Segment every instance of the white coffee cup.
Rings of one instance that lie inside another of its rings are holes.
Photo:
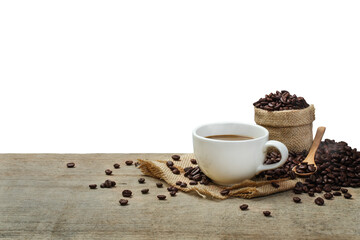
[[[250,179],[260,172],[277,168],[284,164],[288,157],[288,149],[283,143],[269,139],[269,134],[268,130],[261,126],[241,123],[216,123],[200,126],[193,131],[193,142],[194,152],[200,169],[210,178],[215,182],[219,184],[226,185],[237,183],[247,179]],[[269,147],[275,147],[281,152],[281,160],[277,163],[268,165],[264,165],[264,161],[266,156],[266,149]],[[205,137],[215,135],[240,135],[253,138],[252,139],[235,141],[213,139]]]

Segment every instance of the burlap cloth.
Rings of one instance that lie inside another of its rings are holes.
[[[260,125],[266,128],[269,132],[269,139],[274,140],[280,141],[286,145],[289,151],[300,152],[304,150],[308,151],[312,145],[313,137],[312,124],[315,119],[315,110],[314,105],[310,105],[310,106],[304,109],[296,110],[274,111],[269,111],[254,107],[255,115],[255,120],[256,124]]]
[[[196,193],[205,198],[228,199],[226,198],[232,197],[251,198],[263,196],[285,191],[293,188],[298,181],[303,181],[300,179],[282,179],[269,181],[265,179],[255,178],[251,180],[246,180],[238,184],[233,185],[229,187],[219,185],[212,183],[208,185],[202,185],[198,183],[197,185],[189,185],[189,179],[184,176],[184,168],[190,166],[194,167],[198,166],[191,163],[189,159],[195,158],[193,154],[183,154],[180,161],[173,161],[175,166],[180,170],[181,174],[177,175],[173,174],[166,164],[166,161],[162,160],[158,160],[150,161],[138,159],[140,163],[139,167],[143,174],[166,181],[169,185],[174,186],[185,192],[195,191]],[[187,182],[187,188],[182,188],[176,185],[177,181]],[[225,196],[221,195],[220,192],[225,189],[229,189],[230,191],[229,195]],[[271,185],[272,181],[280,184],[279,188],[276,188]],[[172,160],[170,155],[168,160]]]

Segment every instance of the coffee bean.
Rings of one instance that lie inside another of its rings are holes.
[[[193,180],[197,181],[201,181],[203,177],[199,172],[197,175],[193,176]]]
[[[145,178],[140,178],[139,177],[138,182],[141,184],[145,183]]]
[[[106,169],[105,171],[106,175],[111,175],[112,173],[113,172],[109,169]]]
[[[179,161],[180,160],[180,156],[178,155],[172,155],[172,159],[176,161]]]
[[[105,188],[105,184],[103,182],[101,185],[100,183],[100,188]]]
[[[268,217],[272,214],[271,213],[270,211],[263,211],[264,216]]]
[[[89,187],[91,189],[96,189],[97,188],[97,184],[90,184]]]
[[[181,181],[177,181],[176,184],[177,185],[179,186],[183,183]]]
[[[309,190],[308,194],[311,198],[312,197],[314,196],[314,192],[310,191]]]
[[[197,164],[197,163],[196,159],[190,159],[190,162],[193,164]]]
[[[341,196],[342,195],[341,192],[340,192],[336,191],[338,192],[333,192],[333,195],[336,196]]]
[[[317,197],[314,202],[316,202],[314,203],[318,205],[321,206],[324,204],[324,199],[320,198],[322,197]]]
[[[163,183],[156,183],[156,185],[158,188],[162,188],[163,187]]]
[[[219,193],[223,196],[225,196],[229,194],[230,190],[226,189],[223,190]]]
[[[142,194],[147,194],[149,191],[149,189],[143,189],[141,190]]]
[[[338,191],[342,188],[339,186],[331,186],[331,189],[334,191]]]
[[[179,191],[177,190],[179,189],[173,186],[171,186],[166,189],[170,192],[176,191],[175,192]]]
[[[341,189],[342,194],[343,193],[347,193],[348,191],[348,189],[342,188]]]
[[[129,166],[133,164],[133,161],[129,160],[128,160],[124,162],[126,163],[125,164]]]
[[[241,206],[240,204],[240,209],[243,210],[243,211],[248,209],[248,205],[246,204],[242,204]]]
[[[172,197],[176,196],[177,191],[176,193],[176,191],[171,191],[170,194]]]
[[[267,94],[264,98],[261,98],[256,102],[252,104],[257,108],[260,108],[268,111],[272,111],[293,110],[307,108],[309,105],[305,100],[303,97],[298,97],[294,94],[295,95],[291,95],[288,91],[285,90],[281,91],[277,91],[274,93]]]
[[[272,182],[271,185],[275,188],[279,188],[280,185],[274,182]]]
[[[132,195],[132,191],[128,190],[126,190],[122,191],[123,198],[124,197],[131,197]]]
[[[124,206],[128,204],[128,200],[124,199],[120,199],[119,202],[121,206]]]
[[[157,198],[160,200],[165,200],[166,198],[166,196],[164,195],[157,195]]]
[[[180,171],[176,168],[172,170],[172,173],[177,175],[180,174]]]
[[[328,200],[333,198],[333,194],[332,194],[328,192],[324,194],[324,198]]]
[[[99,186],[102,188],[110,188],[115,186],[116,184],[116,182],[111,180],[107,180]]]
[[[192,180],[188,183],[191,185],[197,185],[199,183],[196,181]]]
[[[168,167],[171,167],[175,164],[171,161],[167,161],[166,164]]]
[[[183,188],[187,187],[187,183],[183,182],[182,182],[180,186],[180,187],[184,187]]]
[[[116,163],[113,165],[115,169],[121,168],[119,167],[121,166],[117,163]]]
[[[301,201],[302,200],[298,197],[293,197],[293,201],[296,203],[300,203]]]
[[[71,162],[69,163],[67,163],[67,167],[70,168],[74,168],[75,167],[75,163]]]
[[[326,186],[322,189],[326,192],[331,192],[332,191],[331,186]]]
[[[349,193],[345,193],[344,196],[344,198],[349,199],[353,196]]]

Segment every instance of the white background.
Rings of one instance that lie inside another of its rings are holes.
[[[284,89],[303,97],[316,106],[316,120],[313,127],[323,125],[327,127],[326,138],[348,141],[350,146],[360,148],[359,131],[359,89],[357,84],[360,79],[360,1],[209,1],[184,0],[178,1],[135,1],[17,1],[0,1],[0,152],[77,152],[81,153],[108,152],[192,152],[191,130],[196,126],[205,123],[223,121],[235,121],[253,123],[253,102],[267,93]]]

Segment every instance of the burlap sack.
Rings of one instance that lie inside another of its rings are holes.
[[[184,176],[184,168],[190,166],[195,167],[195,165],[190,162],[190,159],[194,158],[194,154],[183,154],[180,161],[173,161],[175,166],[180,170],[181,174],[177,175],[173,174],[167,166],[166,161],[162,160],[149,161],[138,159],[140,163],[139,167],[143,174],[166,181],[169,185],[178,187],[181,191],[187,192],[194,191],[201,196],[207,198],[205,197],[220,199],[226,199],[230,197],[252,198],[257,197],[264,196],[279,192],[282,192],[293,188],[297,181],[303,181],[300,179],[296,179],[292,180],[288,179],[283,179],[268,181],[264,179],[258,179],[246,180],[241,183],[227,187],[212,183],[208,185],[189,185],[189,179]],[[176,185],[177,181],[187,182],[187,188],[182,188]],[[221,195],[220,192],[225,189],[229,189],[230,191],[229,195],[225,196]],[[275,182],[279,184],[280,188],[276,188],[271,185],[271,182]],[[172,160],[170,156],[168,160]]]
[[[260,125],[266,128],[269,132],[269,139],[274,140],[280,141],[286,145],[289,151],[300,152],[304,150],[308,151],[309,150],[313,140],[312,124],[315,119],[315,110],[314,105],[310,105],[310,106],[304,109],[296,110],[274,111],[268,111],[255,107],[255,122]]]

